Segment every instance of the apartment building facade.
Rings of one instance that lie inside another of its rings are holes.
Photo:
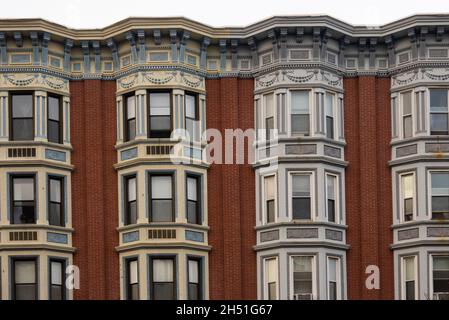
[[[184,18],[130,18],[100,30],[75,30],[40,19],[1,20],[0,30],[0,299],[189,299],[278,299],[303,300],[384,299],[449,299],[449,15],[417,15],[378,27],[353,26],[327,16],[274,17],[246,27],[215,28]],[[239,164],[235,141],[217,139],[218,132],[225,138],[227,128],[247,132],[245,146],[255,154]]]

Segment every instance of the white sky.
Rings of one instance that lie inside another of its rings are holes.
[[[115,0],[23,0],[18,2],[12,1],[6,1],[1,5],[0,18],[43,18],[73,28],[102,28],[130,16],[141,17],[183,16],[213,26],[244,26],[274,15],[294,15],[327,14],[352,24],[373,25],[381,25],[417,13],[449,13],[449,0],[441,0],[332,0],[214,0],[123,0],[119,1]]]

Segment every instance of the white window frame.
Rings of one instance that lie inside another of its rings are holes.
[[[427,297],[431,300],[434,300],[434,292],[433,281],[434,283],[433,275],[433,271],[434,257],[440,257],[438,256],[445,257],[449,256],[449,253],[447,252],[441,252],[439,253],[429,254],[429,297]]]
[[[338,94],[335,92],[329,91],[325,91],[324,94],[324,104],[323,108],[324,126],[324,132],[326,139],[327,137],[327,108],[326,99],[327,95],[331,95],[333,97],[332,100],[332,107],[333,129],[333,139],[331,140],[339,140],[339,120],[337,111],[338,107]]]
[[[413,217],[412,221],[417,221],[416,220],[417,218],[417,210],[416,181],[417,183],[416,177],[416,173],[415,171],[411,171],[409,172],[403,172],[398,175],[399,177],[398,181],[399,183],[398,189],[399,191],[399,218],[401,223],[410,222],[412,222],[411,221],[405,221],[404,208],[403,186],[402,179],[405,176],[412,175],[413,179]]]
[[[269,256],[271,257],[267,257],[263,258],[263,274],[262,272],[263,278],[263,300],[267,300],[269,299],[268,292],[267,271],[266,265],[268,260],[272,260],[272,259],[276,261],[277,270],[276,275],[276,292],[277,300],[280,300],[280,295],[279,297],[280,292],[279,283],[279,257],[277,256]]]
[[[419,300],[419,293],[418,286],[419,288],[418,277],[418,256],[416,255],[408,255],[410,256],[405,256],[401,257],[401,300],[406,300],[406,267],[405,260],[411,258],[413,258],[414,267],[414,271],[415,293],[415,300]]]
[[[328,172],[326,170],[325,175],[325,209],[326,221],[329,222],[328,209],[328,195],[327,180],[328,176],[336,177],[334,189],[335,187],[335,222],[331,223],[341,224],[341,220],[340,203],[340,196],[341,192],[340,187],[340,175],[336,173]]]
[[[318,290],[317,286],[318,282],[317,280],[316,261],[317,258],[316,255],[304,254],[294,254],[289,256],[289,290],[289,299],[294,300],[294,274],[293,276],[294,268],[293,259],[297,257],[310,257],[311,259],[312,281],[312,300],[317,300],[317,294]]]
[[[261,128],[265,130],[265,134],[263,137],[262,141],[267,141],[266,138],[267,133],[266,122],[266,104],[267,96],[272,96],[273,98],[273,140],[277,135],[276,133],[278,129],[277,126],[277,114],[276,110],[277,108],[276,99],[277,101],[276,96],[274,92],[268,92],[270,93],[263,94],[262,97],[262,121]]]
[[[292,111],[293,107],[292,98],[294,92],[303,92],[305,91],[309,93],[308,105],[309,125],[309,132],[308,137],[314,136],[313,135],[313,130],[314,132],[313,124],[315,119],[313,112],[314,108],[312,104],[313,104],[314,99],[314,91],[310,89],[295,89],[293,90],[289,90],[288,95],[288,108],[287,106],[289,120],[288,123],[288,132],[289,136],[298,136],[303,137],[306,135],[299,133],[294,133],[292,130],[292,118],[293,114]]]
[[[278,219],[278,181],[277,177],[278,177],[276,172],[272,172],[274,173],[268,173],[263,175],[262,178],[261,188],[262,194],[261,192],[262,198],[262,211],[261,209],[262,214],[261,219],[262,217],[262,224],[265,225],[269,224],[276,223]],[[275,217],[274,222],[267,223],[267,212],[265,194],[265,179],[270,177],[274,177],[275,186],[274,187],[274,201],[275,211],[274,213]]]
[[[399,109],[400,110],[399,117],[399,133],[400,139],[410,139],[414,137],[415,137],[415,120],[416,116],[415,111],[415,92],[412,90],[406,90],[401,92],[398,94],[399,104],[400,102]],[[403,95],[409,93],[410,93],[411,99],[411,111],[410,116],[411,114],[412,131],[411,136],[406,138],[405,136],[404,119],[404,102]]]
[[[336,260],[336,268],[337,284],[336,293],[337,291],[336,300],[341,300],[342,298],[342,261],[341,257],[337,256],[327,256],[326,259],[326,297],[328,301],[329,299],[330,292],[329,287],[329,278],[330,280],[329,273],[329,260],[332,259]]]
[[[290,221],[315,221],[316,217],[315,216],[316,211],[315,196],[315,188],[316,184],[315,177],[315,172],[308,170],[303,171],[299,170],[289,171],[288,174],[288,217]],[[311,216],[310,220],[293,220],[292,195],[292,175],[310,175],[310,189],[311,207],[310,205],[311,211]]]
[[[429,216],[429,220],[432,220],[432,173],[449,173],[449,171],[448,169],[444,169],[432,168],[434,169],[427,170],[427,205],[428,203],[427,211]]]
[[[448,122],[449,120],[449,86],[447,87],[442,87],[444,88],[432,86],[430,87],[428,87],[426,91],[426,95],[425,99],[426,107],[427,127],[427,135],[430,136],[431,134],[431,117],[432,111],[431,113],[430,98],[430,93],[431,89],[444,89],[447,91],[448,91],[447,97],[448,101],[447,100],[448,110]]]

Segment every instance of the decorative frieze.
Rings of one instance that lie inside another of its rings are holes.
[[[446,85],[449,78],[449,68],[420,68],[398,74],[391,77],[391,89],[399,89],[403,87],[409,86],[422,85],[428,83],[445,83]]]
[[[31,90],[39,89],[42,90],[57,91],[63,94],[69,94],[69,81],[66,79],[54,76],[47,75],[42,73],[5,73],[0,76],[0,90],[30,89]]]

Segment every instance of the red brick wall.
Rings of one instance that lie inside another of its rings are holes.
[[[392,242],[392,233],[390,226],[392,222],[391,171],[387,163],[390,158],[390,99],[389,95],[390,79],[370,76],[344,79],[345,97],[345,132],[347,145],[346,150],[346,160],[350,162],[346,172],[346,209],[348,229],[347,240],[351,248],[348,252],[348,299],[390,299],[394,298],[393,285],[393,258],[389,246]],[[368,265],[377,265],[380,269],[380,290],[367,290],[365,286],[366,275],[365,270]]]
[[[112,165],[116,162],[115,140],[116,124],[115,97],[116,87],[114,81],[84,80],[84,81],[70,81],[71,97],[71,138],[73,147],[72,156],[72,163],[75,167],[72,177],[72,212],[73,226],[75,230],[73,237],[74,246],[77,250],[74,256],[75,263],[80,269],[80,290],[75,291],[75,299],[119,299],[119,260],[115,248],[118,244],[118,234],[116,230],[118,225],[117,174]]]
[[[210,256],[210,299],[256,299],[256,256],[252,247],[256,242],[255,231],[253,227],[255,223],[255,181],[254,172],[250,165],[224,165],[213,164],[209,170],[208,175],[208,209],[210,230],[209,235],[209,244],[213,247]],[[219,129],[224,137],[224,130],[240,128],[244,130],[253,127],[253,79],[221,78],[206,81],[207,97],[207,127]]]

